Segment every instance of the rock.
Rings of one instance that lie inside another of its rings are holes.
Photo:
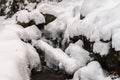
[[[43,14],[45,18],[46,23],[44,24],[47,24],[55,20],[57,18],[53,15],[49,14]]]

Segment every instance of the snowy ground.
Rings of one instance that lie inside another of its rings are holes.
[[[117,63],[115,64],[119,67],[118,70],[119,73],[120,69],[120,55],[118,55],[120,50],[120,1],[118,0],[64,0],[58,3],[56,2],[52,2],[44,1],[38,4],[36,4],[28,3],[25,9],[24,10],[20,10],[17,12],[11,17],[6,19],[5,16],[0,16],[0,72],[0,80],[30,80],[31,70],[34,69],[41,71],[43,65],[41,65],[41,61],[39,55],[43,54],[44,52],[44,61],[49,68],[58,69],[70,75],[73,75],[73,79],[70,80],[120,80],[120,78],[118,77],[114,79],[109,75],[107,70],[103,69],[99,61],[95,61],[94,57],[91,57],[91,54],[97,54],[101,56],[102,57],[106,56],[110,54],[110,49],[114,49],[116,53],[117,57],[115,57],[115,59]],[[49,14],[55,17],[55,19],[47,24],[46,23],[46,14]],[[77,41],[73,38],[77,36],[78,37]],[[40,50],[41,52],[39,53],[35,50]],[[41,27],[45,27],[42,30]],[[85,45],[87,44],[88,46]]]

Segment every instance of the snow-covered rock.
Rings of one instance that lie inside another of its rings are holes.
[[[27,33],[31,40],[37,40],[41,38],[41,31],[36,27],[38,26],[33,25],[31,26],[29,26],[24,29],[25,32]]]
[[[60,68],[61,69],[65,70],[68,74],[71,74],[75,72],[79,67],[78,63],[77,65],[74,59],[69,57],[69,56],[60,49],[58,48],[54,48],[45,42],[41,40],[37,41],[39,42],[36,42],[35,46],[36,48],[41,50],[45,52],[45,60],[47,64],[47,66],[51,67],[55,66]]]
[[[1,70],[0,75],[0,79],[2,78],[9,78],[6,80],[30,80],[30,70],[33,68],[37,68],[38,66],[39,65],[40,65],[40,60],[37,53],[32,46],[23,42],[19,40],[3,40],[5,41],[0,41],[0,49],[1,47],[0,53],[1,57],[0,55],[0,65],[1,63],[0,70]],[[40,69],[41,66],[39,66]],[[30,69],[28,68],[29,66],[30,68]],[[5,79],[1,79],[3,80]]]
[[[89,0],[84,0],[81,8],[81,13],[84,17],[85,16],[92,12],[99,11],[99,10],[111,8],[119,3],[120,3],[120,1],[118,0],[95,0],[87,1]]]
[[[14,39],[18,40],[19,39],[20,40],[19,36],[14,32],[7,29],[2,29],[4,30],[0,31],[0,40],[14,40]],[[9,35],[8,36],[8,34],[9,34]]]
[[[36,66],[42,66],[37,64],[39,63],[40,63],[39,58],[38,55],[32,46],[29,44],[22,42],[21,39],[24,41],[32,40],[33,44],[36,47],[41,50],[45,52],[45,60],[48,66],[51,67],[59,67],[59,68],[64,70],[69,74],[71,74],[75,72],[73,80],[111,80],[110,77],[105,77],[103,73],[103,71],[99,63],[94,61],[85,66],[90,60],[89,51],[94,53],[98,53],[101,57],[100,59],[102,60],[102,56],[105,55],[105,64],[109,67],[115,65],[114,67],[119,66],[119,62],[120,40],[120,0],[64,0],[58,3],[54,3],[47,0],[41,0],[42,2],[37,4],[38,0],[34,3],[28,3],[30,2],[26,0],[21,3],[21,4],[16,3],[15,5],[18,4],[19,8],[21,8],[20,11],[16,12],[11,18],[6,19],[2,17],[2,19],[0,16],[0,56],[0,65],[1,63],[0,70],[3,72],[0,72],[0,79],[2,80],[6,79],[7,80],[29,80],[29,70],[27,70],[27,68],[30,63],[30,69],[38,67]],[[53,41],[52,40],[57,42],[58,40],[60,44],[60,48],[62,43],[62,48],[67,48],[64,52],[60,49],[51,47],[56,44],[51,42]],[[5,11],[7,13],[11,10],[11,6],[14,1],[12,0],[7,0],[6,7],[7,7]],[[44,35],[41,36],[41,32],[35,25],[39,27],[42,25],[46,25],[42,31],[46,31],[47,33],[46,34],[48,38]],[[74,43],[70,43],[70,40],[74,38],[75,37],[80,38],[84,43],[83,42],[79,40],[78,42]],[[36,40],[40,39],[41,38],[47,41],[45,42],[41,40],[37,42]],[[5,66],[7,63],[10,68],[10,70]],[[52,46],[46,43],[48,41]],[[111,53],[117,53],[115,55],[111,54]],[[15,76],[16,74],[16,77],[12,78],[13,75]],[[110,58],[108,58],[109,54],[110,52]],[[70,45],[67,47],[67,43]],[[6,74],[8,74],[8,77],[6,77]],[[59,1],[57,0],[51,0],[54,1]],[[22,9],[25,7],[26,10]],[[15,23],[19,24],[21,25],[15,25],[17,24]],[[28,27],[24,29],[23,27]],[[11,72],[14,74],[9,74]],[[84,17],[84,19],[80,18]],[[46,20],[50,19],[50,21]],[[90,48],[90,50],[88,49],[86,48]],[[112,55],[115,57],[112,57],[111,55]],[[2,69],[6,71],[2,71],[2,70]],[[14,9],[13,12],[11,13],[14,13]],[[24,5],[22,4],[25,3]],[[83,37],[80,36],[85,36]],[[88,47],[87,45],[88,42]],[[16,54],[21,54],[19,55]],[[95,55],[97,54],[92,54]],[[79,70],[77,69],[80,68]]]
[[[30,38],[26,32],[25,32],[23,27],[19,25],[15,24],[10,24],[12,25],[7,25],[3,26],[4,28],[2,29],[5,29],[0,32],[3,32],[5,30],[4,34],[5,32],[6,35],[4,36],[3,34],[3,36],[7,38],[8,35],[9,36],[8,34],[7,36],[7,32],[6,30],[8,30],[8,32],[15,33],[14,35],[16,35],[21,39],[24,41],[26,41],[26,42],[30,40]],[[8,37],[10,38],[12,37]],[[14,36],[13,35],[13,37],[14,37]]]
[[[120,49],[120,28],[115,30],[114,30],[113,34],[114,34],[112,37],[112,47],[115,48],[116,51],[119,51]]]
[[[43,23],[45,23],[45,19],[43,15],[39,12],[40,11],[36,9],[32,11],[29,13],[29,17],[31,21],[32,19],[34,21],[36,25]]]
[[[81,67],[86,65],[86,63],[90,61],[90,59],[89,52],[84,49],[83,49],[82,45],[83,47],[83,42],[80,40],[75,43],[70,43],[70,44],[65,51],[65,53],[66,53],[72,58],[76,60],[76,64],[80,66]]]
[[[71,37],[82,35],[87,37],[87,39],[89,39],[91,41],[95,41],[97,42],[101,40],[105,41],[109,41],[113,38],[112,35],[113,37],[115,33],[115,29],[116,30],[120,28],[119,25],[120,27],[119,21],[120,17],[119,19],[119,14],[120,4],[118,3],[119,4],[115,3],[117,4],[111,7],[113,8],[105,9],[104,8],[98,11],[94,11],[94,12],[88,14],[85,18],[86,19],[80,20],[75,20],[77,21],[73,23],[68,26],[65,32],[64,40],[67,39],[65,40],[69,40],[70,36]]]
[[[30,72],[34,67],[35,69],[40,71],[41,69],[41,65],[39,56],[35,49],[32,47],[33,46],[27,43],[23,43],[25,42],[21,41],[21,36],[19,36],[24,34],[25,33],[21,31],[25,30],[20,26],[18,25],[7,25],[5,26],[1,26],[0,31],[0,65],[1,63],[0,69],[1,73],[0,71],[0,79],[3,80],[30,80]],[[23,39],[28,37],[26,36],[22,37]]]
[[[111,80],[107,78],[106,78],[100,65],[97,61],[94,61],[90,62],[87,66],[83,67],[76,71],[74,75],[73,80]]]
[[[55,9],[56,6],[53,5],[52,4],[43,3],[43,4],[40,3],[37,7],[36,9],[38,9],[41,13],[43,13],[43,14],[50,14],[55,16],[58,16],[59,13],[56,11],[57,9]],[[59,9],[58,10],[59,10]]]
[[[45,26],[44,30],[48,31],[51,35],[52,38],[54,39],[58,38],[62,38],[63,35],[66,28],[66,24],[62,21],[58,19],[56,20],[55,20],[47,25]]]
[[[33,20],[34,21],[36,25],[43,23],[45,23],[45,19],[43,15],[40,13],[38,9],[36,9],[32,10],[31,12],[29,12],[26,10],[21,10],[14,14],[12,17],[14,19],[19,23],[17,24],[27,24],[31,21]]]
[[[95,53],[99,53],[101,56],[106,55],[108,54],[110,47],[110,43],[97,42],[95,42],[93,46],[93,52]]]
[[[18,22],[23,23],[29,23],[30,19],[29,16],[29,12],[26,10],[20,10],[22,11],[18,11],[13,17],[15,17]]]
[[[29,5],[28,3],[26,7],[25,5],[25,9],[29,10],[30,11],[34,10],[36,5],[36,3],[29,3]],[[28,0],[26,0],[26,1],[27,1]]]

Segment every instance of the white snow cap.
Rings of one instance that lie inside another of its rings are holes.
[[[58,5],[55,6],[51,4],[43,3],[42,5],[41,3],[37,6],[36,10],[37,8],[41,13],[46,14],[51,14],[55,16],[58,16],[59,13],[55,11],[57,10],[54,8]]]
[[[18,35],[19,38],[25,41],[31,40],[30,39],[30,38],[26,32],[25,32],[23,27],[19,25],[15,24],[10,24],[12,25],[7,25],[3,26],[5,27],[5,30],[11,31]],[[6,36],[7,36],[7,35],[6,34]],[[9,35],[8,34],[8,36],[9,36]]]
[[[88,61],[90,61],[90,59],[89,52],[82,48],[83,42],[80,40],[79,40],[75,43],[70,43],[70,44],[66,50],[65,49],[65,53],[66,53],[72,58],[76,60],[76,64],[80,66],[85,66]]]
[[[1,64],[0,69],[0,80],[30,80],[30,70],[34,68],[39,69],[37,70],[41,70],[41,65],[38,53],[36,51],[30,44],[22,42],[21,39],[22,38],[26,37],[28,36],[23,36],[24,32],[21,32],[24,30],[21,26],[17,25],[7,25],[0,28],[0,66]],[[20,36],[21,34],[22,36],[22,37]]]
[[[100,54],[101,56],[106,55],[108,54],[110,47],[110,43],[97,42],[95,42],[93,46],[93,52],[96,53]]]
[[[119,51],[120,49],[120,28],[115,30],[114,30],[113,34],[114,34],[112,37],[112,48],[115,48],[116,51]]]
[[[43,15],[39,12],[40,11],[36,9],[32,11],[29,13],[29,16],[30,20],[36,21],[35,22],[36,26],[38,24],[45,23],[45,19]]]
[[[49,32],[53,38],[57,38],[61,37],[60,34],[63,34],[66,28],[66,26],[65,22],[64,22],[61,20],[57,19],[52,22],[46,25],[44,29],[45,30]]]
[[[24,29],[25,32],[27,33],[31,40],[37,40],[41,38],[41,31],[36,27],[38,26],[33,25],[31,26],[29,26]]]
[[[91,62],[87,65],[88,66],[83,67],[76,71],[74,75],[73,80],[112,80],[104,76],[103,70],[102,69],[100,65],[97,61],[93,61]]]
[[[22,11],[18,11],[13,17],[15,16],[17,21],[23,23],[29,23],[30,19],[29,18],[29,12],[26,10],[20,10]]]
[[[30,78],[30,72],[29,70],[33,69],[31,68],[36,68],[38,67],[38,65],[40,70],[41,66],[39,66],[40,65],[40,60],[37,53],[31,45],[21,42],[23,41],[17,40],[3,40],[5,41],[0,41],[0,64],[1,64],[0,68],[1,72],[0,73],[0,79],[3,80],[4,79],[1,79],[2,78],[9,78],[6,80],[29,80]],[[30,69],[28,67],[30,64]]]
[[[35,47],[45,52],[45,60],[48,66],[51,67],[55,66],[60,68],[61,69],[65,70],[68,74],[71,74],[75,72],[80,66],[77,64],[76,65],[76,61],[72,58],[71,58],[65,53],[60,49],[58,48],[54,48],[45,42],[41,40],[40,39],[37,43],[36,41]]]
[[[34,21],[36,25],[38,24],[45,23],[45,19],[43,15],[40,13],[38,9],[35,9],[30,12],[26,11],[28,10],[24,10],[18,11],[18,12],[14,14],[12,18],[13,18],[19,22],[22,23],[29,23],[32,19]]]

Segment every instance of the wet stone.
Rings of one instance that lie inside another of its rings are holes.
[[[33,73],[32,72],[31,80],[65,80],[66,79],[66,75],[59,72],[57,72],[53,70],[46,67],[47,68],[42,69],[42,71],[41,72]]]

